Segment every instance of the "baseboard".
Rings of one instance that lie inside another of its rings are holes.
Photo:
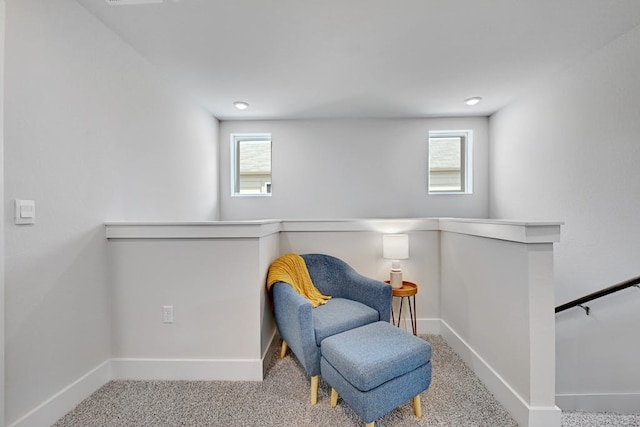
[[[52,425],[63,416],[72,410],[81,402],[111,380],[199,380],[262,381],[265,357],[270,353],[266,352],[262,359],[121,359],[111,359],[104,362],[27,413],[13,423],[8,424],[8,427],[35,427]],[[277,341],[274,335],[270,347],[276,345]]]
[[[520,426],[527,427],[559,427],[561,420],[561,411],[557,406],[541,407],[528,405],[524,399],[463,339],[442,319],[441,324],[441,336],[465,362],[488,389],[513,417]]]
[[[176,380],[209,381],[219,380],[224,381],[263,381],[263,361],[259,359],[146,359],[116,358],[111,360],[113,375],[113,380]]]
[[[267,372],[266,372],[269,367],[271,362],[271,358],[274,357],[275,348],[279,343],[279,335],[275,329],[270,340],[269,344],[266,349],[262,355],[262,378],[265,378]]]
[[[55,423],[59,419],[73,409],[81,402],[112,379],[111,362],[107,360],[74,382],[57,393],[16,421],[10,424],[9,427],[49,426]]]
[[[612,412],[626,414],[637,414],[640,410],[640,393],[602,393],[598,394],[595,393],[591,394],[556,394],[556,404],[564,411],[604,412]]]
[[[417,321],[417,330],[418,334],[427,334],[440,335],[441,331],[441,319],[424,318],[420,319],[420,317]]]
[[[267,348],[259,359],[145,359],[117,358],[106,361],[86,374],[13,423],[8,427],[23,427],[51,425],[110,380],[197,380],[262,381],[275,347],[279,342],[277,333],[274,333]],[[560,409],[556,407],[531,407],[445,322],[440,319],[418,319],[417,327],[420,334],[437,334],[442,336],[446,341],[474,371],[479,378],[521,426],[538,427],[549,427],[560,426]],[[557,395],[556,400],[563,409],[599,411],[632,412],[640,406],[640,394],[592,394],[590,395]]]
[[[558,406],[546,407],[538,407],[528,406],[529,417],[527,426],[532,427],[561,427],[561,411]]]

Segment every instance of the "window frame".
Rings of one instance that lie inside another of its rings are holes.
[[[427,189],[429,195],[450,195],[473,194],[473,175],[472,146],[473,132],[470,130],[448,130],[444,131],[429,131],[427,143],[427,161],[428,165],[427,174]],[[460,152],[461,161],[460,174],[461,190],[457,191],[445,190],[440,191],[431,189],[431,168],[432,170],[430,151],[430,144],[432,139],[440,139],[450,138],[460,138],[461,147]]]
[[[269,133],[234,133],[230,135],[230,183],[231,197],[271,197],[272,193],[273,172],[272,145],[272,135]],[[269,179],[267,188],[271,190],[269,193],[240,193],[240,163],[239,149],[242,142],[268,142],[271,154],[270,155]]]

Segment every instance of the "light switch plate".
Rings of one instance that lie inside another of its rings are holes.
[[[15,224],[21,225],[26,224],[35,224],[35,200],[27,200],[15,199]]]

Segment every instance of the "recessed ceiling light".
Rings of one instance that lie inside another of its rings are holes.
[[[237,101],[233,103],[235,107],[240,110],[244,110],[248,108],[249,106],[250,105],[246,102],[242,101]]]
[[[464,101],[466,105],[472,106],[477,104],[483,99],[480,97],[471,97],[473,98],[469,98]]]

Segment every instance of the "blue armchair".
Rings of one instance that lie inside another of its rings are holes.
[[[328,255],[318,254],[306,254],[301,256],[304,260],[313,283],[320,292],[333,298],[325,304],[313,309],[310,303],[285,282],[276,282],[271,288],[275,319],[279,333],[283,340],[281,357],[285,356],[288,346],[311,378],[311,403],[316,404],[320,366],[320,343],[327,337],[377,321],[389,321],[390,317],[392,293],[391,286],[385,283],[362,276],[342,260]]]

